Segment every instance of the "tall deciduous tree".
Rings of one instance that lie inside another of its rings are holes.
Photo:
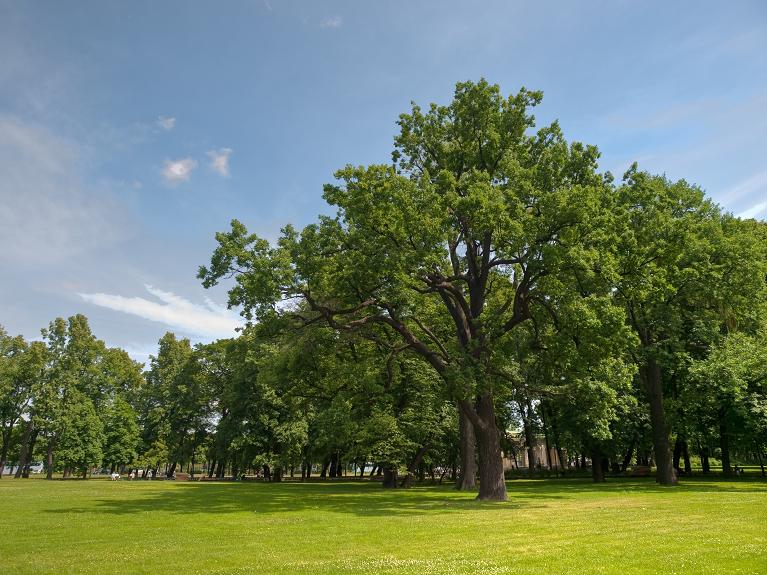
[[[300,298],[313,311],[308,321],[320,318],[336,329],[364,335],[373,325],[385,330],[438,371],[445,386],[476,433],[479,448],[480,476],[479,499],[506,499],[500,439],[495,413],[496,381],[488,369],[500,341],[531,317],[534,306],[547,306],[550,292],[577,296],[576,279],[587,281],[610,266],[609,242],[604,242],[609,229],[609,182],[595,171],[598,153],[595,147],[566,143],[557,123],[530,134],[534,121],[529,109],[541,101],[541,93],[524,91],[505,99],[498,87],[484,82],[457,84],[453,101],[447,106],[432,105],[426,113],[417,106],[400,117],[392,164],[343,169],[336,174],[342,184],[325,186],[324,198],[339,209],[336,216],[306,227],[300,234],[288,226],[274,248],[234,220],[230,232],[217,234],[219,244],[208,268],[202,267],[199,275],[205,286],[213,286],[220,278],[235,275],[237,284],[230,292],[230,305],[242,305],[248,318],[273,309],[278,302]],[[449,334],[441,327],[451,325]]]
[[[2,326],[0,326],[0,474],[2,478],[3,469],[7,461],[13,430],[27,408],[31,399],[31,384],[35,374],[33,358],[36,350],[30,350],[28,345],[21,336],[12,337],[8,335]]]
[[[117,396],[108,409],[104,417],[104,440],[103,455],[104,463],[110,466],[112,471],[121,466],[132,463],[137,458],[137,449],[140,439],[136,415],[131,407],[121,396]]]
[[[702,190],[683,181],[674,182],[639,171],[633,166],[624,177],[624,184],[617,191],[617,203],[622,220],[620,249],[622,270],[615,295],[626,307],[629,323],[636,332],[639,342],[635,355],[639,370],[639,377],[648,398],[658,483],[669,485],[677,483],[670,446],[671,427],[667,412],[667,395],[670,388],[679,386],[676,378],[692,347],[706,348],[719,331],[726,331],[728,324],[749,319],[764,287],[763,251],[754,247],[754,240],[745,236],[731,217],[722,215],[717,207],[706,199]]]

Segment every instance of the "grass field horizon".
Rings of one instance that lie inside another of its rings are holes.
[[[11,573],[100,573],[111,571],[142,573],[172,570],[188,573],[355,573],[372,571],[389,573],[767,573],[767,482],[755,478],[732,480],[689,478],[673,489],[661,487],[648,479],[613,479],[605,484],[594,484],[584,479],[510,480],[508,503],[479,503],[471,493],[453,491],[450,486],[421,486],[406,490],[385,490],[376,482],[346,481],[270,484],[255,482],[46,481],[4,479],[0,481],[0,571]]]

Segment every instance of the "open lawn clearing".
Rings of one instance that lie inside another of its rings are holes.
[[[511,481],[508,503],[478,503],[470,493],[456,492],[446,486],[390,491],[368,482],[200,483],[89,480],[55,481],[2,479],[0,483],[0,571],[7,573],[147,573],[154,572],[213,573],[328,573],[767,573],[767,482],[755,480],[724,481],[686,480],[678,488],[660,488],[650,480],[614,480],[597,486],[585,480]]]

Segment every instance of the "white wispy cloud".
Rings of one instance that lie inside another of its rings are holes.
[[[743,219],[747,219],[754,218],[761,215],[767,215],[767,201],[763,201],[740,213],[737,217]]]
[[[176,119],[175,117],[171,117],[159,116],[156,122],[156,125],[166,131],[170,131],[175,127]]]
[[[718,195],[719,200],[723,202],[733,202],[741,198],[750,196],[754,193],[763,189],[767,191],[767,169],[750,177],[740,182],[719,194]]]
[[[327,16],[320,21],[320,28],[338,28],[342,26],[343,20],[341,16],[336,15],[334,16]]]
[[[113,294],[97,293],[77,293],[81,298],[87,302],[98,306],[133,315],[152,321],[158,322],[190,335],[211,339],[229,338],[236,334],[235,330],[242,325],[242,321],[236,313],[207,299],[203,305],[196,304],[171,292],[161,290],[149,285],[145,285],[147,292],[159,301],[155,301],[142,297],[127,297]]]
[[[230,175],[229,164],[229,158],[233,151],[232,149],[228,148],[219,148],[221,149],[208,151],[207,154],[210,159],[210,168],[224,177],[228,177]]]
[[[165,160],[164,166],[162,171],[162,175],[167,182],[171,184],[189,180],[192,172],[197,166],[197,162],[191,158],[186,158],[178,160]]]

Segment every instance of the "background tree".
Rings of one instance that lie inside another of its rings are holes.
[[[77,389],[73,389],[68,391],[63,402],[61,420],[57,440],[57,453],[58,457],[65,467],[65,474],[71,470],[80,472],[83,478],[87,478],[88,470],[92,467],[100,465],[103,458],[104,433],[103,424],[97,414],[92,401]]]
[[[104,431],[103,460],[105,464],[109,466],[113,473],[117,468],[122,471],[125,465],[133,463],[137,456],[137,450],[140,439],[137,416],[133,409],[119,394],[106,412],[103,425]]]
[[[2,326],[0,326],[0,472],[0,478],[8,458],[14,428],[20,421],[29,404],[31,397],[31,386],[34,375],[33,365],[30,365],[30,356],[35,351],[30,351],[28,345],[21,336],[13,337],[9,336]]]

